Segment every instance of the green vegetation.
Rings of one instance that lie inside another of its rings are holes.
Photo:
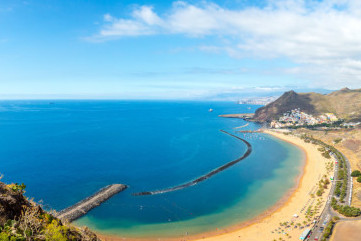
[[[10,220],[6,222],[6,224],[2,227],[0,227],[0,240],[3,241],[24,241],[27,239],[21,235],[16,233],[14,234],[11,232],[14,230],[16,222],[12,220]]]
[[[361,176],[360,176],[358,177],[357,178],[357,182],[361,183]]]
[[[332,232],[335,222],[336,221],[333,220],[329,221],[324,230],[323,235],[321,239],[321,241],[325,241],[329,238],[332,233]]]
[[[323,196],[321,195],[325,192],[323,191],[328,188],[328,184],[330,184],[330,181],[325,177],[319,181],[319,188],[316,193],[317,196]]]
[[[361,210],[358,208],[353,207],[346,205],[338,205],[336,198],[333,197],[331,201],[331,205],[333,209],[337,211],[341,214],[347,217],[356,217],[361,215]]]
[[[332,123],[324,123],[312,125],[308,125],[290,126],[286,127],[289,129],[300,129],[302,128],[311,129],[311,130],[323,127],[332,128],[347,128],[342,125],[341,125],[344,121],[342,120],[337,121]]]
[[[0,241],[65,241],[69,240],[80,241],[97,241],[99,240],[94,233],[85,228],[85,229],[76,228],[69,224],[65,224],[50,213],[43,210],[39,205],[32,201],[25,198],[23,194],[25,191],[25,184],[14,184],[6,185],[0,181],[0,203],[1,207],[0,211]]]
[[[323,154],[321,155],[328,159],[330,159],[331,158],[330,153],[330,152],[327,148],[323,147],[317,149]]]
[[[340,143],[342,140],[342,138],[338,138],[333,141],[336,145],[337,144]]]
[[[23,215],[17,219],[13,220],[8,220],[6,224],[2,227],[0,227],[0,240],[3,241],[44,240],[53,240],[60,241],[73,240],[69,234],[69,228],[65,226],[53,216],[43,211],[37,206],[32,206],[27,208],[23,211]]]
[[[325,152],[321,154],[323,155],[321,156],[323,156],[328,159],[332,158],[331,157],[329,153],[330,152]]]
[[[59,223],[57,220],[53,220],[52,222],[45,227],[43,232],[46,240],[53,240],[62,241],[73,240],[74,238],[75,237],[70,237],[70,239],[67,238],[67,235],[69,228],[65,226],[59,225]]]
[[[334,195],[340,199],[338,200],[333,196],[331,203],[332,208],[341,214],[347,217],[356,217],[361,215],[361,209],[345,205],[338,204],[338,202],[343,203],[346,196],[347,188],[347,180],[348,178],[346,161],[344,156],[334,147],[325,143],[320,140],[313,138],[312,136],[302,135],[301,138],[305,141],[312,142],[312,143],[320,146],[319,151],[324,152],[332,153],[336,158],[338,162],[338,171],[336,175],[338,179],[336,183]],[[359,176],[357,181],[361,182],[361,176]],[[320,193],[318,192],[315,194],[317,195]]]
[[[313,136],[302,135],[301,138],[305,141],[312,142],[312,143],[320,146],[321,147],[317,149],[323,153],[328,153],[324,155],[324,156],[328,154],[329,156],[332,152],[338,161],[338,165],[339,169],[337,174],[337,178],[340,180],[346,180],[346,182],[341,183],[339,188],[344,185],[345,190],[347,187],[347,177],[346,162],[344,157],[336,148],[321,141],[312,137]]]
[[[25,193],[26,184],[25,186],[23,182],[22,184],[14,183],[16,184],[11,184],[7,186],[13,191],[16,192],[23,194]]]
[[[354,170],[351,174],[352,177],[357,177],[361,176],[361,172],[358,170]]]
[[[341,187],[342,183],[341,182],[337,182],[336,185],[334,193],[336,196],[340,196],[341,192]]]

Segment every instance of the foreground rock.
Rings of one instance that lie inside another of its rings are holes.
[[[1,182],[0,183],[0,241],[17,240],[19,241],[24,240],[51,240],[64,241],[68,240],[81,241],[96,241],[101,240],[92,232],[86,228],[77,228],[69,224],[63,222],[56,218],[51,214],[45,211],[37,204],[29,200],[23,195],[25,186],[16,184],[7,185]]]

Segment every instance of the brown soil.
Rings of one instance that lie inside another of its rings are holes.
[[[344,221],[346,222],[341,222],[337,224],[336,225],[333,233],[334,233],[331,238],[331,241],[360,241],[360,239],[361,221]]]
[[[357,152],[359,151],[361,146],[361,141],[359,140],[353,139],[349,139],[345,141],[344,140],[343,146],[348,149],[353,150],[351,151]]]

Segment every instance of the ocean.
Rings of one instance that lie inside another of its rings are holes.
[[[58,211],[72,205],[107,185],[117,183],[127,184],[129,188],[104,203],[75,222],[79,225],[86,225],[98,232],[125,237],[161,237],[189,235],[223,229],[255,217],[273,206],[295,185],[296,177],[300,174],[304,156],[303,152],[295,146],[264,134],[256,133],[252,134],[236,133],[234,128],[247,124],[244,120],[217,117],[221,114],[253,112],[260,106],[240,105],[230,102],[170,101],[89,101],[85,100],[25,101],[0,101],[0,171],[4,176],[2,181],[27,184],[26,195],[42,203],[45,209]],[[177,191],[152,196],[131,196],[132,193],[157,190],[176,186],[195,179],[226,163],[236,159],[243,155],[246,150],[245,144],[237,139],[222,133],[222,129],[243,138],[251,143],[253,150],[250,156],[235,165],[196,185]],[[260,127],[256,122],[237,130],[254,130]],[[211,107],[214,111],[208,112]]]

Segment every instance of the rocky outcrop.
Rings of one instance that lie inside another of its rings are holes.
[[[19,192],[11,190],[8,186],[3,183],[0,182],[0,226],[2,226],[9,220],[13,220],[20,217],[22,213],[28,206],[29,208],[29,203],[23,195]]]
[[[79,228],[67,223],[64,223],[49,213],[43,210],[39,205],[32,201],[30,201],[23,195],[25,186],[15,184],[7,185],[1,182],[0,183],[0,240],[36,240],[40,241],[53,240],[91,241],[100,241],[100,239],[91,231],[87,228]]]

